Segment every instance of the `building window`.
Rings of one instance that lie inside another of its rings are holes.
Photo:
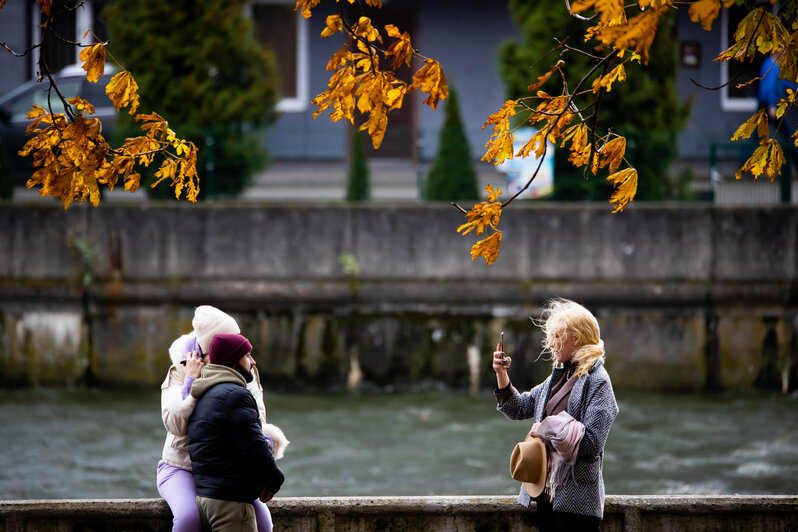
[[[752,112],[757,109],[757,100],[756,96],[757,82],[751,83],[739,89],[735,85],[749,81],[759,75],[759,62],[743,62],[731,61],[721,63],[721,106],[724,111],[741,111]],[[733,36],[739,23],[748,12],[745,7],[735,5],[728,9],[723,9],[721,16],[721,51],[726,50],[734,41]]]
[[[284,3],[278,1],[256,0],[251,6],[251,15],[253,19],[257,39],[262,44],[270,46],[274,52],[280,77],[280,92],[281,98],[277,105],[277,110],[284,112],[303,112],[308,106],[308,29],[306,20],[294,7],[296,2]]]
[[[107,40],[107,30],[101,13],[108,0],[81,1],[77,0],[54,0],[50,11],[56,16],[51,27],[56,34],[65,40],[87,44],[95,42],[94,37],[90,34],[84,38],[83,34],[88,30],[92,30],[100,40]],[[55,38],[51,37],[49,46],[45,53],[45,63],[52,74],[70,66],[79,64],[80,48],[62,42]],[[38,43],[41,37],[40,25],[46,22],[45,15],[41,14],[40,6],[37,2],[30,0],[29,5],[31,15],[29,20],[33,22],[30,34]],[[39,70],[38,63],[38,48],[36,53],[31,54],[33,78]],[[29,46],[36,44],[32,41]]]

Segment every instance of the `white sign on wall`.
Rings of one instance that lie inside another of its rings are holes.
[[[498,165],[497,170],[507,174],[507,193],[512,196],[522,189],[537,169],[540,161],[533,153],[524,158],[516,157],[506,160]],[[518,198],[523,199],[534,199],[547,196],[553,192],[554,152],[555,148],[554,144],[547,140],[547,147],[543,162],[537,175],[530,185]],[[520,128],[514,132],[514,148],[516,152],[532,138],[538,130],[531,127]]]

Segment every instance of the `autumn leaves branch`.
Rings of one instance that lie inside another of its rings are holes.
[[[75,201],[82,202],[88,199],[96,207],[100,201],[100,184],[112,190],[119,180],[123,180],[125,190],[132,192],[138,189],[142,175],[135,171],[136,165],[150,166],[158,155],[163,159],[156,174],[157,180],[152,186],[169,179],[178,199],[185,190],[187,199],[194,202],[199,191],[199,182],[196,169],[197,149],[193,143],[179,138],[169,127],[165,119],[155,113],[135,114],[139,104],[138,87],[130,72],[123,69],[112,77],[104,90],[118,112],[124,108],[140,122],[144,135],[126,139],[120,148],[112,148],[102,134],[102,124],[95,116],[95,106],[80,96],[67,99],[62,95],[44,60],[45,55],[42,51],[39,62],[40,76],[48,77],[51,90],[55,90],[63,105],[64,113],[54,113],[48,96],[48,110],[36,105],[26,114],[31,121],[26,132],[31,137],[19,152],[20,156],[32,156],[32,163],[36,170],[26,184],[27,188],[41,186],[40,195],[58,197],[66,210]],[[96,83],[104,73],[106,58],[105,43],[98,42],[84,47],[79,56],[89,82]],[[41,12],[47,15],[40,47],[45,47],[48,35],[53,34],[50,25],[54,17],[51,2],[47,0],[37,0],[41,5]]]
[[[333,71],[326,90],[311,100],[317,107],[314,118],[329,109],[330,119],[335,122],[344,119],[355,124],[355,109],[369,118],[358,129],[368,131],[375,149],[381,145],[386,130],[389,112],[402,107],[405,96],[418,89],[427,95],[424,103],[435,109],[439,101],[448,97],[448,88],[445,76],[438,62],[420,55],[413,47],[408,33],[400,31],[394,24],[384,26],[384,36],[394,40],[387,49],[379,48],[383,43],[383,33],[373,26],[370,18],[361,14],[351,21],[347,20],[345,12],[341,9],[341,14],[328,16],[321,37],[328,37],[340,32],[349,38],[333,56],[326,66],[326,70]],[[396,73],[402,65],[410,67],[414,58],[423,64],[413,75],[410,85],[399,78]],[[313,8],[317,6],[320,0],[297,0],[296,7],[306,18],[311,16]],[[380,66],[380,55],[391,62],[391,67],[386,69]],[[381,0],[364,0],[368,6],[381,7]],[[351,5],[356,0],[347,0]]]

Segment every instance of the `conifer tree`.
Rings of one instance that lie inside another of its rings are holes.
[[[346,192],[345,197],[347,201],[364,201],[370,199],[370,194],[369,171],[366,152],[364,144],[365,140],[363,132],[356,127],[352,127],[350,139],[350,158]]]
[[[478,180],[471,156],[471,151],[465,134],[460,116],[458,97],[455,88],[450,85],[449,90],[449,97],[445,103],[445,118],[440,134],[437,156],[428,175],[424,197],[429,200],[455,201],[479,199]]]

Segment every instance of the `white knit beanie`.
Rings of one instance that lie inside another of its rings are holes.
[[[209,353],[209,346],[214,335],[221,333],[229,333],[240,334],[240,329],[236,322],[231,316],[220,310],[210,305],[202,305],[196,308],[192,324],[197,336],[197,340],[204,356]]]

